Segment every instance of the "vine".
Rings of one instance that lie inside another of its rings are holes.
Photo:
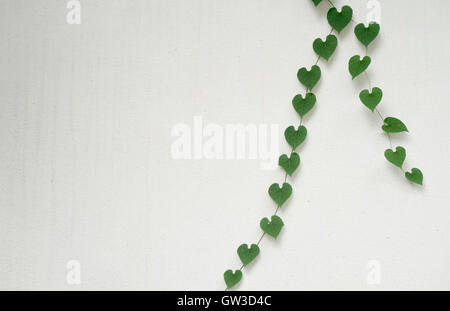
[[[395,133],[410,132],[405,124],[399,119],[392,117],[383,117],[378,107],[382,100],[383,96],[383,92],[381,88],[372,86],[367,70],[371,63],[371,58],[368,54],[368,47],[377,37],[380,31],[380,24],[371,21],[367,27],[362,23],[357,24],[354,29],[354,33],[357,38],[365,47],[366,55],[362,58],[358,55],[351,57],[349,61],[349,71],[353,80],[364,72],[368,85],[368,89],[362,90],[359,95],[360,101],[370,110],[378,115],[382,123],[381,128],[386,134],[390,145],[390,149],[386,149],[384,153],[385,158],[392,164],[402,170],[407,180],[419,185],[423,185],[423,175],[420,169],[416,168],[412,168],[410,173],[404,170],[403,165],[406,158],[406,149],[401,146],[396,146],[395,151],[392,143],[391,134]]]
[[[319,56],[309,71],[306,67],[300,68],[297,74],[298,81],[306,87],[305,95],[299,94],[293,98],[292,103],[294,109],[300,117],[300,122],[297,128],[290,126],[285,130],[284,136],[291,149],[290,155],[284,154],[279,157],[279,165],[285,173],[282,185],[275,183],[269,187],[268,194],[276,204],[275,213],[269,218],[264,218],[259,222],[262,233],[257,243],[250,246],[243,244],[238,247],[237,253],[242,263],[241,267],[233,272],[230,268],[224,272],[224,279],[226,286],[225,290],[229,290],[241,281],[243,268],[255,260],[260,253],[260,243],[267,234],[276,240],[285,224],[278,213],[286,201],[291,197],[293,190],[291,185],[287,182],[287,178],[292,176],[299,167],[301,160],[296,150],[305,140],[307,136],[307,130],[303,123],[303,118],[315,106],[317,99],[312,91],[321,78],[321,70],[318,64],[321,58],[328,62],[338,46],[338,38],[332,33],[336,31],[338,35],[351,22],[355,23],[352,18],[353,14],[352,7],[344,5],[339,12],[331,0],[327,0],[330,6],[327,17],[331,30],[325,39],[317,38],[313,43],[313,50]],[[366,27],[361,23],[355,26],[354,32],[359,41],[366,47],[366,54],[362,59],[358,54],[349,59],[349,71],[353,80],[362,74],[366,76],[369,88],[362,91],[359,96],[362,103],[369,109],[380,117],[382,121],[382,129],[387,135],[391,148],[385,151],[385,158],[404,172],[406,178],[414,183],[422,185],[423,179],[422,172],[415,167],[409,172],[403,170],[403,166],[406,156],[406,149],[398,145],[394,151],[391,137],[392,133],[408,132],[407,128],[403,122],[396,118],[390,117],[384,118],[377,107],[381,101],[384,92],[378,87],[372,87],[367,71],[371,63],[371,59],[368,53],[368,47],[378,35],[380,30],[379,24],[373,22]],[[312,0],[314,5],[318,6],[323,0]]]
[[[350,19],[347,18],[348,11],[345,12],[345,21],[338,17],[342,15],[333,13],[328,19],[334,22],[330,24],[332,27],[330,32],[324,40],[317,38],[313,43],[313,49],[318,56],[316,61],[309,71],[306,67],[300,68],[297,74],[298,81],[306,87],[304,96],[300,93],[293,98],[292,103],[294,109],[300,117],[300,122],[297,128],[290,126],[285,130],[284,135],[286,141],[291,148],[290,155],[284,154],[279,157],[279,165],[285,172],[284,178],[281,188],[279,183],[272,184],[268,190],[268,194],[277,206],[273,215],[268,218],[263,218],[260,222],[260,226],[262,233],[260,238],[257,243],[250,246],[243,244],[238,247],[237,253],[242,263],[241,267],[233,272],[231,269],[225,271],[224,278],[226,285],[226,290],[231,288],[241,281],[243,268],[249,264],[260,254],[260,250],[259,245],[266,234],[276,239],[282,230],[284,223],[278,213],[284,204],[291,196],[293,191],[292,187],[287,181],[288,176],[291,177],[299,167],[301,160],[299,155],[296,151],[299,146],[304,142],[307,136],[307,129],[303,124],[303,117],[315,106],[317,99],[315,95],[312,91],[319,81],[321,77],[321,70],[318,64],[321,58],[327,61],[331,58],[337,47],[338,41],[336,36],[332,34],[334,30],[339,33],[344,29],[351,20],[352,12],[350,8]],[[317,7],[321,0],[312,0]]]

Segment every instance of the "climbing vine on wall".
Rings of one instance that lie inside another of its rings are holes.
[[[364,46],[367,54],[362,58],[358,55],[351,57],[349,61],[349,71],[353,79],[363,73],[365,74],[368,84],[368,89],[362,90],[359,95],[361,102],[371,111],[380,117],[382,124],[381,128],[387,135],[390,145],[390,149],[385,150],[384,155],[387,160],[394,165],[399,168],[404,172],[406,179],[416,184],[422,185],[423,181],[423,175],[420,169],[416,168],[412,168],[410,173],[404,170],[403,165],[406,158],[406,149],[401,146],[396,146],[394,152],[391,135],[397,133],[409,132],[405,124],[397,118],[391,117],[383,117],[378,107],[382,100],[383,96],[383,92],[381,88],[377,87],[372,87],[370,79],[367,70],[371,63],[371,59],[368,53],[368,47],[376,38],[380,31],[380,25],[375,22],[371,22],[367,27],[362,23],[356,25],[354,29],[355,36]]]
[[[316,62],[309,69],[305,67],[299,69],[297,76],[298,80],[305,88],[304,94],[297,94],[292,101],[292,105],[299,117],[299,124],[295,126],[289,126],[284,133],[285,140],[292,150],[289,154],[284,154],[279,157],[279,165],[284,172],[284,180],[280,183],[273,183],[267,191],[276,206],[273,215],[262,219],[259,224],[262,232],[258,241],[250,245],[242,244],[237,249],[237,254],[242,264],[240,268],[234,271],[230,269],[224,272],[224,278],[227,290],[232,288],[241,281],[244,267],[252,263],[260,254],[260,243],[266,235],[276,240],[285,224],[279,214],[283,206],[293,193],[293,189],[287,178],[292,178],[300,166],[301,158],[297,151],[307,137],[307,129],[303,124],[303,119],[313,108],[317,101],[316,95],[312,91],[320,80],[322,73],[318,64],[321,58],[328,62],[336,50],[338,43],[338,38],[332,32],[339,34],[352,22],[353,12],[352,8],[346,5],[339,10],[335,7],[332,1],[327,0],[331,7],[327,14],[327,19],[331,28],[330,32],[324,39],[318,38],[314,41],[312,46],[314,51],[318,56]],[[349,71],[353,80],[362,74],[366,76],[370,88],[361,91],[359,95],[361,102],[371,111],[377,114],[382,120],[382,129],[386,134],[392,148],[386,150],[384,155],[389,162],[403,170],[403,164],[406,157],[406,151],[404,147],[398,146],[393,150],[391,135],[394,133],[409,132],[403,121],[393,117],[384,118],[378,108],[383,96],[382,90],[376,86],[372,88],[367,70],[371,63],[371,59],[369,55],[362,56],[356,55],[349,59]],[[376,23],[370,23],[367,27],[363,24],[356,25],[354,32],[359,41],[366,47],[366,55],[368,46],[373,42],[380,32],[380,25]],[[404,171],[406,178],[412,182],[421,185],[423,180],[422,172],[418,168],[414,168],[409,172]],[[323,0],[312,0],[314,5],[318,6]]]

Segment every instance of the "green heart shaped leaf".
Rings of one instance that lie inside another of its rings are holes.
[[[373,112],[382,99],[383,93],[381,89],[377,87],[373,87],[371,94],[367,89],[362,91],[359,96],[362,103]]]
[[[328,21],[331,27],[337,31],[339,33],[349,24],[352,18],[353,12],[352,8],[348,6],[344,6],[343,8],[342,6],[341,12],[338,12],[337,8],[333,7],[328,11],[327,16]]]
[[[380,25],[379,24],[375,22],[371,22],[367,28],[363,23],[358,24],[355,28],[354,31],[356,36],[361,43],[367,47],[368,47],[371,42],[376,38],[379,33],[380,29]]]
[[[349,71],[352,76],[352,79],[354,79],[368,68],[371,62],[371,58],[369,56],[365,56],[361,61],[361,59],[359,55],[354,55],[349,61]]]
[[[402,166],[405,160],[406,156],[406,152],[405,148],[398,146],[395,152],[391,149],[387,149],[384,154],[386,159],[397,167],[402,168]]]
[[[240,245],[237,251],[238,255],[242,262],[244,266],[248,265],[250,263],[257,257],[260,252],[258,245],[254,244],[252,244],[250,248],[249,248],[247,244],[244,244]]]
[[[318,4],[321,4],[319,3],[323,0],[312,0],[312,1],[316,7]]]
[[[236,270],[233,274],[232,270],[227,270],[224,274],[224,279],[228,290],[234,286],[241,280],[242,276],[242,272],[240,270]]]
[[[321,75],[321,71],[319,66],[315,65],[314,64],[309,72],[305,67],[304,67],[299,70],[297,75],[298,79],[302,84],[306,86],[308,90],[312,90],[317,83],[320,79]]]
[[[383,130],[388,133],[395,133],[404,132],[408,132],[408,130],[405,124],[400,120],[396,118],[390,117],[388,117],[384,119],[384,124],[382,127]]]
[[[306,127],[300,125],[296,131],[294,127],[295,126],[291,126],[286,129],[284,134],[286,140],[290,146],[294,149],[296,149],[305,140],[307,135],[307,131]]]
[[[327,60],[328,61],[329,59],[333,54],[337,47],[338,41],[336,36],[331,34],[330,35],[329,34],[324,42],[321,38],[317,38],[313,43],[313,50],[321,57]]]
[[[298,114],[302,117],[304,117],[314,106],[316,102],[316,96],[312,93],[306,93],[305,98],[300,94],[297,95],[293,98],[292,103],[294,108]]]
[[[417,168],[413,168],[411,171],[411,174],[410,172],[406,172],[405,175],[406,178],[410,181],[417,184],[422,185],[423,183],[423,176],[422,172],[418,169]]]
[[[281,218],[275,215],[272,215],[270,223],[267,218],[263,218],[260,222],[260,226],[263,231],[267,234],[271,236],[276,239],[281,231],[281,230],[284,225],[284,224]]]
[[[284,169],[287,174],[291,176],[295,171],[298,167],[300,163],[300,157],[297,153],[293,152],[290,157],[290,158],[285,154],[281,155],[279,158],[279,165]]]
[[[277,204],[280,207],[288,200],[292,193],[292,189],[291,185],[287,183],[283,183],[283,186],[280,188],[279,184],[275,183],[269,187],[269,188],[268,192],[270,196]]]

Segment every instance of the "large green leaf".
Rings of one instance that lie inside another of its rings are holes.
[[[281,155],[279,158],[279,165],[284,169],[287,174],[291,176],[295,171],[298,167],[300,163],[300,157],[297,153],[293,152],[289,158],[286,154]]]
[[[333,54],[337,47],[338,41],[336,36],[331,34],[330,35],[329,34],[324,42],[321,38],[317,38],[313,43],[313,50],[321,57],[328,61],[329,59]]]
[[[308,90],[312,90],[316,84],[317,84],[320,79],[321,75],[321,71],[319,66],[315,65],[314,64],[309,71],[304,67],[299,70],[297,75],[298,79],[302,84],[306,86]]]
[[[249,248],[247,244],[244,244],[240,245],[237,251],[238,255],[242,262],[244,266],[248,265],[250,263],[257,257],[260,252],[258,245],[254,244],[252,244],[250,248]]]
[[[267,218],[263,218],[260,222],[260,226],[263,231],[267,234],[271,236],[276,239],[281,231],[281,230],[284,225],[283,221],[282,220],[279,216],[273,215],[270,222]]]
[[[388,117],[384,119],[384,124],[382,127],[383,130],[388,133],[395,133],[404,132],[408,132],[408,130],[405,124],[400,120],[396,118],[390,117]]]
[[[240,270],[236,270],[233,274],[232,270],[227,270],[224,274],[224,279],[228,290],[234,286],[241,280],[242,276],[242,272]]]
[[[417,184],[422,185],[423,183],[423,175],[422,173],[419,169],[415,168],[414,168],[410,171],[412,172],[407,172],[405,173],[405,177],[410,181]]]
[[[329,23],[331,27],[337,31],[339,33],[349,24],[352,18],[353,12],[352,8],[348,6],[344,6],[344,8],[343,6],[340,12],[339,12],[336,7],[334,7],[330,8],[327,14],[327,18]]]
[[[402,168],[402,166],[406,158],[406,152],[405,148],[398,146],[395,152],[391,149],[387,149],[384,154],[386,159],[397,167]]]
[[[368,47],[371,42],[376,38],[379,33],[380,29],[380,25],[377,23],[373,22],[371,23],[370,23],[368,27],[364,27],[366,26],[362,23],[361,23],[356,26],[354,30],[356,36],[361,43],[367,47]]]
[[[349,61],[349,71],[352,77],[352,79],[354,79],[368,68],[371,62],[371,58],[368,56],[363,57],[363,59],[358,55],[354,55]]]
[[[297,113],[302,117],[304,117],[314,106],[316,102],[316,96],[312,93],[307,93],[304,98],[301,94],[299,94],[294,97],[292,101],[293,106]]]
[[[280,207],[288,200],[292,193],[292,189],[291,185],[285,182],[281,188],[279,184],[275,183],[270,186],[268,192],[270,196],[277,204]]]

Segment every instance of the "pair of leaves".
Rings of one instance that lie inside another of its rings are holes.
[[[298,79],[302,84],[306,86],[308,90],[312,90],[316,84],[317,84],[320,79],[321,75],[321,71],[319,66],[315,65],[313,65],[309,71],[304,67],[299,70],[297,74]]]
[[[363,57],[362,60],[359,55],[354,55],[356,56],[351,57],[349,61],[349,71],[352,77],[352,79],[354,79],[366,70],[369,66],[371,62],[371,58],[368,56]]]
[[[343,6],[340,12],[335,7],[331,8],[330,9],[327,14],[327,19],[331,27],[339,33],[349,24],[352,19],[353,11],[351,7],[347,6]]]
[[[248,265],[250,263],[259,255],[260,251],[259,246],[253,243],[249,249],[248,244],[242,244],[237,251],[238,255],[242,262],[244,266]],[[232,270],[227,270],[224,274],[224,280],[228,289],[232,287],[238,283],[242,278],[242,271],[237,269],[234,273]]]
[[[355,27],[354,32],[359,41],[365,46],[368,47],[372,41],[376,38],[380,31],[380,26],[377,22],[372,22],[367,27],[362,23],[359,24]]]
[[[322,0],[312,0],[312,1],[316,7],[317,6],[319,5],[317,4],[320,4]]]
[[[279,216],[273,215],[270,222],[267,218],[263,218],[260,222],[260,226],[263,231],[267,234],[271,236],[276,239],[281,231],[284,224],[282,220]],[[260,251],[259,246],[253,243],[249,249],[248,244],[242,244],[237,251],[238,255],[242,262],[244,266],[248,265],[250,263],[259,255]],[[228,290],[234,286],[239,283],[242,278],[242,271],[236,269],[234,273],[231,269],[224,272],[224,280]]]
[[[383,96],[383,93],[381,89],[377,87],[374,87],[370,93],[367,89],[362,91],[359,96],[362,103],[373,112],[378,105],[381,101]]]
[[[404,162],[406,158],[406,152],[405,148],[398,146],[395,152],[391,149],[386,150],[384,155],[389,162],[400,168],[402,168]],[[410,181],[417,184],[422,185],[423,183],[423,175],[420,169],[414,168],[409,172],[405,172],[405,177]]]
[[[335,51],[337,47],[338,43],[337,37],[335,35],[329,34],[324,42],[321,38],[317,38],[313,43],[313,50],[321,57],[327,60],[328,61]]]
[[[282,220],[279,216],[275,215],[271,216],[271,221],[268,220],[268,218],[263,218],[260,222],[260,226],[263,231],[267,234],[271,236],[276,239],[281,231],[281,230],[284,225],[283,221]]]
[[[408,130],[405,124],[400,120],[396,118],[390,117],[388,117],[384,119],[384,124],[382,127],[383,130],[388,133],[395,133],[404,132],[408,132]]]
[[[287,200],[288,200],[292,193],[292,189],[291,185],[285,182],[281,188],[279,184],[275,183],[270,186],[268,192],[273,201],[275,201],[280,208]]]
[[[284,134],[286,140],[290,146],[294,149],[295,149],[300,145],[303,143],[306,138],[307,134],[307,128],[303,126],[299,126],[297,130],[295,130],[294,126],[291,126],[286,129]]]

